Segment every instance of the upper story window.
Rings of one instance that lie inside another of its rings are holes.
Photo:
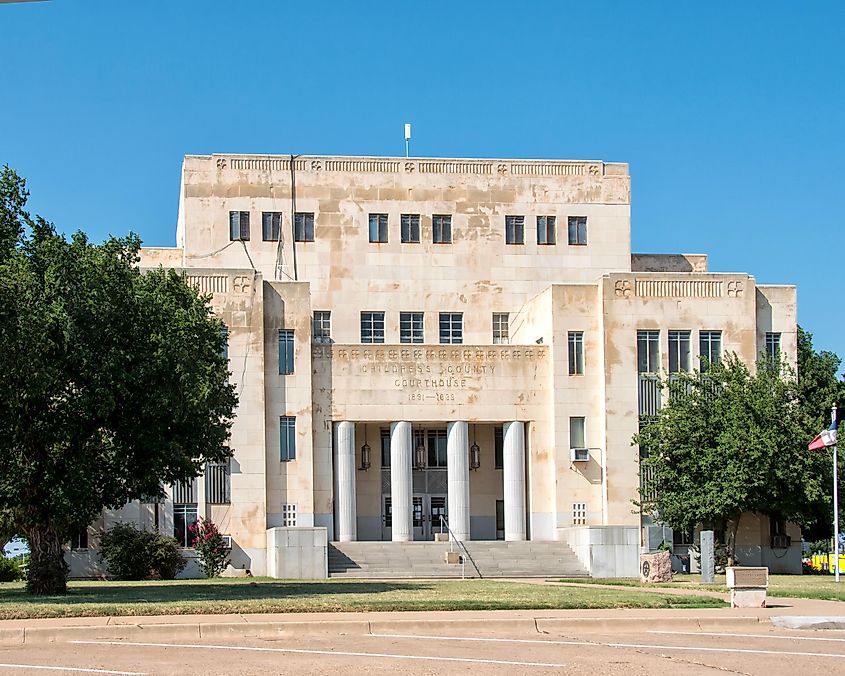
[[[570,216],[568,219],[568,241],[569,245],[587,245],[587,217],[579,216]]]
[[[503,426],[499,425],[494,428],[494,469],[503,469],[504,444],[504,433]]]
[[[492,314],[492,330],[493,344],[509,344],[509,313],[497,313]]]
[[[313,316],[312,328],[313,342],[318,343],[331,343],[331,311],[314,311]]]
[[[570,448],[586,448],[586,442],[585,417],[570,417],[570,425],[569,429],[570,437]]]
[[[296,439],[295,416],[282,416],[280,419],[280,459],[282,462],[293,461],[296,457]]]
[[[279,374],[285,375],[294,373],[294,331],[283,329],[278,332]]]
[[[361,312],[361,343],[384,343],[384,312]]]
[[[220,333],[223,340],[223,343],[221,351],[221,355],[224,359],[228,361],[229,357],[229,330],[227,326],[223,325],[220,330]]]
[[[440,313],[439,318],[439,334],[441,344],[459,344],[463,342],[463,313]]]
[[[568,357],[569,375],[584,375],[584,336],[582,331],[572,331],[568,333]]]
[[[263,241],[279,241],[281,234],[282,216],[282,212],[262,212],[262,237]]]
[[[509,245],[520,245],[524,244],[524,216],[519,216],[512,215],[508,216],[505,216],[505,242]]]
[[[446,430],[428,430],[427,437],[427,466],[432,467],[443,468],[447,467],[447,441]]]
[[[401,243],[420,243],[420,214],[401,214]]]
[[[770,358],[774,359],[780,357],[781,343],[781,333],[767,332],[765,338],[765,345],[766,355]]]
[[[391,464],[390,459],[390,432],[389,428],[380,428],[380,435],[381,457],[381,466],[384,468],[389,468]]]
[[[248,211],[229,211],[230,231],[230,241],[240,240],[247,241],[250,239],[250,215]]]
[[[556,216],[537,216],[537,245],[552,245],[556,244]]]
[[[669,357],[669,373],[690,372],[690,331],[680,330],[670,330],[668,333]]]
[[[369,214],[369,241],[372,243],[388,243],[388,215],[381,213]]]
[[[296,212],[294,218],[294,240],[297,242],[314,242],[314,212]]]
[[[659,331],[653,330],[639,330],[637,333],[637,357],[638,373],[658,373],[660,368],[659,351]]]
[[[721,358],[721,331],[709,330],[699,332],[699,338],[700,356],[702,360],[700,368],[701,372],[706,372],[711,364],[718,364]]]
[[[424,343],[424,313],[420,312],[400,312],[400,343]]]
[[[439,243],[443,244],[452,242],[452,219],[451,215],[432,215],[432,239],[433,243]]]

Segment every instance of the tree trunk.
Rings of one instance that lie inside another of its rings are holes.
[[[56,530],[48,526],[37,526],[26,530],[26,534],[30,550],[30,563],[28,568],[26,588],[29,594],[40,595],[55,595],[67,593],[67,578],[68,568],[64,559],[64,555],[62,539]]]

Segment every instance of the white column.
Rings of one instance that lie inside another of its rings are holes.
[[[355,446],[355,432],[354,423],[349,421],[336,422],[334,426],[335,478],[335,498],[337,539],[341,542],[357,541],[356,496],[356,469]]]
[[[450,529],[458,540],[465,541],[470,540],[470,528],[468,438],[468,424],[463,421],[448,423],[447,432],[447,468],[448,490],[448,521]]]
[[[390,459],[392,527],[392,541],[413,541],[412,514],[412,466],[413,452],[411,423],[406,421],[391,423],[390,432]]]
[[[525,438],[524,423],[517,421],[504,424],[503,472],[504,492],[505,541],[521,541],[526,539],[526,521],[525,468]]]

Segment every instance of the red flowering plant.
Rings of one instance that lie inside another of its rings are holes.
[[[191,545],[197,553],[197,562],[202,572],[209,578],[219,576],[227,566],[231,549],[213,522],[201,517],[188,528],[192,539]]]

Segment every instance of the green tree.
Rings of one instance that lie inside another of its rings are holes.
[[[237,400],[223,355],[222,323],[213,317],[207,298],[201,297],[174,271],[155,270],[142,275],[137,267],[140,242],[134,235],[94,245],[80,232],[68,240],[43,218],[32,218],[24,211],[27,195],[23,181],[6,166],[0,175],[0,350],[3,361],[0,383],[0,509],[9,512],[18,532],[27,538],[31,551],[27,588],[34,594],[53,594],[67,591],[63,546],[75,525],[92,521],[103,508],[117,508],[142,495],[161,494],[161,484],[198,476],[205,461],[225,461],[231,454],[227,441]]]

